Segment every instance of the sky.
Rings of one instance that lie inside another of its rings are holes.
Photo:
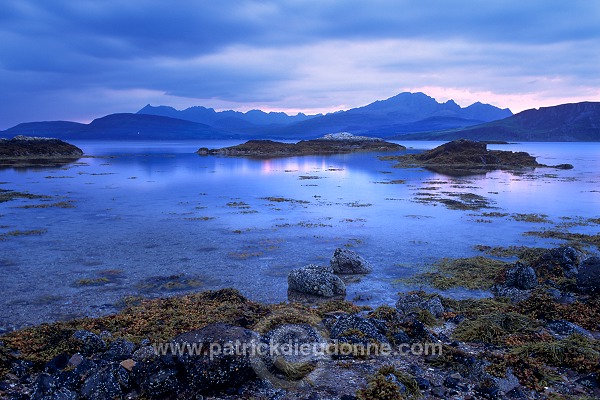
[[[354,108],[407,91],[426,93],[441,102],[453,99],[463,107],[479,101],[515,111],[578,101],[600,101],[600,1],[590,0],[317,0],[204,1],[196,0],[0,0],[0,130],[22,122],[60,120],[87,122],[110,113],[135,112],[147,104],[172,106],[179,109],[200,105],[220,110],[229,109],[318,113]]]

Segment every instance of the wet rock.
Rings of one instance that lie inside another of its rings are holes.
[[[66,370],[59,373],[56,377],[56,385],[59,387],[63,387],[73,391],[77,391],[83,382],[87,380],[87,378],[93,374],[98,368],[97,364],[92,361],[88,359],[83,359],[79,364],[74,370]]]
[[[130,388],[129,373],[117,364],[111,364],[92,374],[84,383],[81,389],[81,395],[86,398],[92,400],[111,400],[123,396],[123,388]]]
[[[177,371],[172,369],[167,369],[163,370],[159,370],[154,373],[147,376],[145,378],[140,385],[144,394],[148,395],[149,397],[158,399],[168,397],[167,394],[175,393],[180,385],[180,382],[176,379]]]
[[[415,381],[416,381],[418,386],[420,390],[427,390],[431,387],[431,383],[428,379],[420,377],[415,377]]]
[[[491,292],[497,297],[505,297],[509,299],[514,303],[518,303],[527,299],[531,296],[532,292],[531,290],[524,290],[513,287],[509,287],[502,285],[496,285],[491,288]]]
[[[127,340],[121,338],[116,340],[112,343],[107,351],[103,356],[103,358],[112,361],[119,361],[131,358],[135,349],[135,344]]]
[[[578,325],[568,321],[562,320],[554,320],[556,321],[551,321],[546,324],[546,328],[552,333],[556,335],[565,337],[574,334],[578,334],[593,339],[593,335],[588,331]]]
[[[590,257],[581,263],[577,276],[577,290],[582,293],[591,294],[595,294],[600,293],[600,257]]]
[[[372,267],[365,259],[352,250],[341,248],[337,248],[335,251],[333,256],[330,261],[330,264],[335,274],[367,274],[372,272]]]
[[[420,293],[409,293],[407,294],[401,294],[396,304],[396,309],[404,316],[405,316],[425,310],[432,314],[436,318],[441,317],[445,310],[439,297],[436,296],[432,297],[428,297]]]
[[[576,380],[576,384],[577,383],[589,389],[596,389],[600,388],[600,383],[598,379],[598,375],[594,373],[583,377]]]
[[[69,354],[63,353],[51,359],[52,360],[45,364],[44,368],[44,372],[50,373],[51,374],[67,367],[70,359]]]
[[[43,399],[44,397],[52,395],[56,389],[56,385],[55,378],[49,374],[45,373],[41,373],[36,379],[34,383],[32,397],[33,400]]]
[[[541,275],[550,276],[557,275],[561,275],[567,278],[571,278],[577,275],[579,261],[581,255],[575,248],[567,246],[560,247],[551,249],[545,252],[539,257],[533,261],[531,266]]]
[[[104,351],[106,348],[106,343],[96,334],[92,332],[84,330],[77,330],[73,335],[73,339],[80,343],[80,351],[83,355],[88,356]]]
[[[506,272],[506,279],[504,285],[507,287],[513,287],[522,290],[527,290],[535,288],[538,284],[537,276],[536,273],[532,267],[523,264],[518,262]]]
[[[185,333],[173,339],[172,343],[181,346],[195,346],[199,350],[192,354],[186,351],[175,357],[177,368],[182,371],[182,378],[193,392],[201,393],[217,391],[226,388],[236,388],[255,376],[250,359],[250,343],[257,338],[255,333],[247,329],[223,323],[215,323],[198,330]],[[231,348],[235,351],[226,351]]]
[[[387,341],[385,336],[371,320],[353,315],[347,315],[339,318],[337,322],[333,326],[330,333],[330,338],[338,340],[342,342],[355,343],[359,343],[365,345],[374,340],[381,343],[386,343]]]
[[[320,344],[324,344],[324,341],[316,329],[307,324],[283,324],[269,331],[260,338],[260,341],[270,350],[259,359],[254,359],[253,367],[259,376],[265,372],[269,373],[273,372],[277,374],[293,380],[299,380],[315,369],[319,358],[317,353],[311,350],[305,351],[300,351],[296,354],[292,354],[286,353],[285,349],[302,346],[308,349],[318,349]]]
[[[332,267],[319,266],[311,264],[300,268],[292,270],[288,275],[288,284],[290,289],[300,292],[315,295],[327,297],[332,297],[338,295],[345,295],[346,289],[344,282],[338,276],[334,275]]]
[[[147,362],[155,360],[158,356],[153,346],[146,345],[148,346],[145,346],[141,347],[133,353],[132,358],[134,361],[139,362]]]
[[[25,376],[32,370],[33,366],[34,366],[32,362],[25,360],[15,360],[11,363],[10,368],[11,372],[16,376],[20,378],[21,378]]]

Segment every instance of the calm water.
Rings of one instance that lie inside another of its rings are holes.
[[[522,235],[527,231],[554,227],[563,217],[583,218],[600,217],[600,143],[532,143],[489,147],[528,151],[546,164],[572,163],[576,169],[566,171],[542,169],[517,175],[501,171],[466,177],[453,177],[421,169],[395,169],[392,162],[379,160],[376,154],[299,157],[265,160],[197,156],[192,153],[200,147],[219,147],[235,143],[211,142],[151,143],[75,142],[89,156],[59,169],[0,169],[0,188],[54,197],[46,200],[19,199],[0,204],[0,233],[42,230],[40,235],[6,236],[0,243],[0,329],[85,315],[94,316],[116,311],[119,300],[128,295],[157,296],[234,286],[252,299],[270,302],[286,301],[288,270],[310,263],[327,263],[337,246],[349,246],[373,263],[375,272],[348,286],[348,298],[372,305],[394,302],[397,292],[414,288],[398,282],[443,257],[464,257],[479,254],[472,245],[533,245],[550,247],[557,242]],[[474,211],[450,210],[440,203],[416,201],[427,193],[440,193],[452,199],[458,193],[473,193],[487,198],[494,208]],[[513,218],[485,218],[481,213],[494,211],[505,213],[544,213],[552,223],[517,222]],[[27,205],[51,204],[70,201],[74,208],[22,208]],[[414,152],[440,144],[432,142],[407,142]],[[599,225],[570,228],[576,232],[598,233]],[[455,296],[480,296],[486,293],[454,291]],[[404,183],[386,184],[401,179]]]

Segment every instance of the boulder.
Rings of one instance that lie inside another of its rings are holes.
[[[172,340],[173,344],[187,350],[188,346],[195,346],[199,351],[193,352],[184,351],[174,356],[178,371],[181,371],[183,380],[193,393],[207,393],[225,389],[237,388],[250,379],[256,377],[250,361],[251,350],[251,344],[256,338],[256,334],[248,329],[224,323],[215,323],[198,330],[183,333]]]
[[[374,321],[353,315],[345,315],[340,317],[331,329],[330,336],[332,339],[336,339],[342,342],[355,343],[366,345],[372,341],[376,341],[382,343],[388,342],[385,336],[385,332],[378,328]]]
[[[86,356],[90,356],[96,353],[104,351],[106,348],[106,343],[96,334],[92,332],[84,330],[78,330],[73,334],[72,338],[80,344],[80,353]]]
[[[409,293],[407,294],[401,294],[396,304],[396,308],[402,316],[407,316],[414,313],[417,313],[422,310],[426,310],[427,311],[437,318],[441,317],[445,310],[438,296],[428,297],[423,293]]]
[[[81,389],[81,396],[87,399],[102,400],[108,400],[122,397],[124,389],[130,388],[130,382],[129,373],[122,367],[118,364],[109,364],[109,365],[93,373],[84,383]]]
[[[600,257],[590,257],[581,263],[577,276],[577,290],[582,293],[591,294],[595,294],[600,293]]]
[[[327,297],[332,297],[338,295],[345,295],[346,289],[344,282],[337,276],[333,272],[333,268],[329,267],[321,266],[311,264],[300,268],[292,270],[288,275],[288,285],[290,289],[309,294]]]
[[[506,279],[504,283],[504,286],[509,288],[513,287],[522,290],[527,290],[535,288],[538,284],[537,276],[536,273],[532,267],[523,264],[518,262],[506,272]]]
[[[530,264],[540,276],[552,277],[556,275],[571,278],[576,276],[580,259],[580,253],[575,248],[566,246],[550,249],[545,252]]]
[[[330,261],[330,264],[335,274],[367,274],[372,272],[372,268],[368,262],[354,251],[348,249],[338,248],[335,251],[333,256]]]

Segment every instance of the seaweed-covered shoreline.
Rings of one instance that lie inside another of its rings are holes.
[[[333,398],[338,399],[467,398],[529,398],[586,399],[600,396],[597,377],[600,358],[599,326],[600,314],[600,259],[585,254],[570,246],[551,249],[521,249],[517,263],[494,263],[485,258],[448,260],[423,278],[435,287],[437,279],[459,285],[464,276],[480,274],[479,285],[492,288],[494,298],[454,300],[435,293],[416,292],[400,293],[395,307],[385,306],[371,309],[340,300],[324,301],[313,307],[297,303],[263,304],[246,299],[233,288],[175,297],[149,300],[132,299],[130,304],[116,315],[40,325],[7,334],[0,338],[0,393],[9,398],[188,398],[200,395],[210,398]],[[157,344],[197,343],[224,346],[239,340],[262,343],[269,349],[285,343],[322,344],[334,351],[301,358],[269,356],[258,361],[249,354],[178,354],[172,350],[157,354]],[[425,354],[413,350],[434,344],[441,352]],[[348,352],[335,351],[339,345],[348,346]]]

